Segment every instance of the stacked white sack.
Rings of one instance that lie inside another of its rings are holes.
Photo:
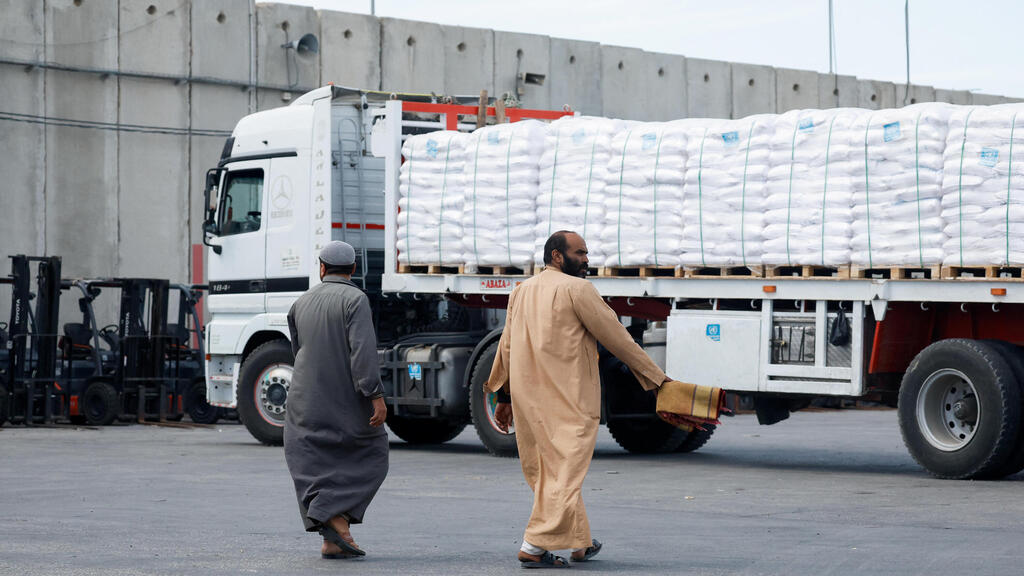
[[[949,116],[954,109],[951,105],[940,103],[915,104],[901,109],[880,110],[864,114],[857,120],[849,134],[849,141],[854,153],[854,164],[862,173],[853,177],[853,233],[851,241],[851,264],[864,267],[895,266],[928,266],[942,263],[944,238],[941,204],[943,156]]]
[[[738,120],[710,122],[690,131],[687,149],[688,156],[683,203],[684,230],[682,264],[690,267],[757,266],[761,264],[764,218],[765,186],[769,168],[771,136],[774,130],[775,115],[757,115]]]
[[[408,137],[402,148],[402,153],[406,160],[400,170],[399,197],[399,213],[397,219],[397,237],[398,261],[402,264],[423,264],[456,265],[463,263],[464,257],[462,218],[464,202],[463,179],[465,160],[465,144],[469,138],[468,134],[452,131],[440,131]]]
[[[993,107],[958,107],[950,118],[946,147],[942,191],[942,214],[948,239],[944,247],[944,264],[954,266],[1001,265],[1024,265],[1024,106],[1013,104]]]
[[[770,164],[765,199],[765,220],[762,262],[770,266],[841,266],[849,263],[852,214],[850,209],[852,176],[851,149],[847,135],[851,126],[864,110],[839,108],[826,110],[794,110],[777,117],[771,142]]]
[[[591,258],[592,265],[611,267],[636,266],[678,266],[683,227],[681,207],[686,160],[686,137],[680,122],[635,124],[616,134],[612,140],[605,187],[604,226],[600,234],[599,252],[604,256],[603,261]]]
[[[466,197],[463,218],[463,240],[464,260],[470,272],[479,266],[502,266],[527,267],[533,262],[535,245],[536,213],[536,199],[538,191],[538,170],[547,124],[534,120],[523,121],[485,127],[472,132],[466,147],[466,166],[463,185]]]
[[[606,178],[611,151],[611,137],[626,125],[623,121],[592,117],[564,117],[550,124],[539,165],[539,192],[537,203],[536,245],[534,259],[535,265],[543,265],[543,246],[550,234],[560,230],[570,230],[579,233],[587,242],[590,261],[597,263],[604,262],[600,238],[604,226]]]

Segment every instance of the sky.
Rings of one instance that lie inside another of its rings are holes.
[[[828,0],[516,0],[510,3],[487,0],[375,0],[376,16],[544,35],[702,58],[828,72]],[[1024,34],[1015,27],[1024,24],[1024,0],[909,0],[910,78],[913,84],[1024,98],[1024,75],[1015,60],[1024,52]],[[905,0],[833,0],[836,72],[867,79],[906,83]],[[370,0],[273,0],[278,3],[301,4],[323,9],[370,14]]]

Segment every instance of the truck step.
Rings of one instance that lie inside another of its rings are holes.
[[[772,278],[839,278],[843,279],[850,278],[850,270],[848,266],[840,266],[836,267],[805,265],[782,265],[778,266],[765,266],[765,277]]]
[[[634,267],[600,267],[598,270],[598,276],[603,277],[683,277],[683,272],[680,267],[664,266],[636,266]]]
[[[734,266],[732,267],[689,267],[684,269],[684,277],[689,278],[711,278],[718,277],[741,278],[756,278],[763,277],[764,271],[763,267],[759,266]]]
[[[1002,266],[984,265],[982,266],[943,266],[941,269],[941,278],[946,279],[1011,279],[1020,280],[1024,279],[1024,269],[1020,266]]]
[[[867,267],[855,265],[851,265],[849,271],[849,278],[859,279],[938,279],[944,276],[941,272],[941,266],[936,265],[921,267],[892,266],[882,267]]]

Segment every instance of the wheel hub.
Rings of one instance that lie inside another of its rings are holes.
[[[264,370],[260,375],[257,381],[257,407],[264,418],[275,423],[283,422],[286,409],[287,398],[293,371],[291,366],[284,364],[275,364]]]
[[[954,369],[941,369],[930,375],[923,384],[917,399],[916,414],[918,425],[926,441],[937,449],[948,452],[956,451],[966,446],[972,439],[981,420],[983,407],[979,403],[977,392],[971,380],[963,373]]]

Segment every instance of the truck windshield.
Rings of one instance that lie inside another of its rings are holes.
[[[261,225],[261,215],[262,195],[264,175],[262,170],[256,169],[228,173],[224,187],[219,214],[220,220],[219,225],[220,235],[225,236],[253,232],[259,230]]]

